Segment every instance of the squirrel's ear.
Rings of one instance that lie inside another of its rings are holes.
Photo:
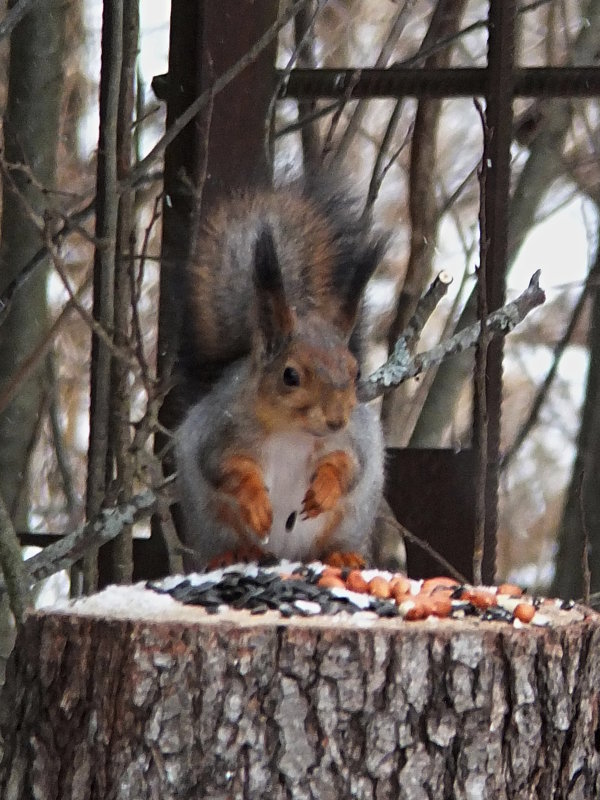
[[[265,229],[258,236],[255,249],[254,279],[257,307],[257,321],[267,353],[273,353],[292,333],[294,326],[294,313],[286,301],[283,279],[271,230]]]
[[[345,285],[336,317],[335,322],[339,330],[349,338],[355,326],[366,286],[380,262],[387,244],[383,238],[374,242],[366,243],[357,255],[346,278]]]

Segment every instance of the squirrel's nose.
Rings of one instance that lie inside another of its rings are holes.
[[[328,419],[327,424],[328,428],[332,431],[337,431],[344,427],[346,421],[342,418],[337,419]]]

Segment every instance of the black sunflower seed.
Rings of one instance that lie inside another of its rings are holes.
[[[512,623],[514,619],[514,616],[512,612],[500,606],[492,606],[487,608],[481,616],[482,621],[499,621]]]

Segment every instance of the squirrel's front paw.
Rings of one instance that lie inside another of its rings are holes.
[[[351,482],[353,471],[353,462],[350,456],[343,451],[335,451],[320,459],[304,498],[302,508],[302,514],[305,519],[317,516],[322,513],[333,509],[337,504],[340,498],[347,490]]]
[[[250,528],[258,537],[263,538],[269,533],[272,525],[272,507],[260,468],[253,459],[243,456],[231,456],[222,466],[222,478],[220,489],[234,498],[238,504],[244,524]]]
[[[265,537],[271,529],[273,516],[271,504],[265,487],[253,486],[247,485],[240,493],[236,495],[241,511],[245,523],[261,538]]]

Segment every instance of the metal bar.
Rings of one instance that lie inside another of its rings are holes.
[[[418,97],[469,97],[486,95],[487,77],[487,68],[445,68],[421,70],[414,68],[399,68],[391,67],[384,69],[377,68],[349,69],[293,69],[287,77],[279,73],[282,83],[280,98],[308,99],[313,98],[382,98],[411,96]],[[600,94],[600,67],[536,67],[532,68],[517,68],[511,71],[510,88],[513,96],[548,97],[592,97]]]
[[[511,147],[513,120],[513,80],[516,14],[516,0],[491,0],[489,13],[488,76],[486,91],[486,123],[488,128],[486,180],[484,206],[487,236],[486,257],[486,296],[488,311],[493,311],[504,304],[508,233]],[[487,446],[487,465],[485,479],[485,524],[483,566],[482,570],[484,583],[492,583],[494,578],[498,517],[498,503],[503,357],[503,339],[497,338],[490,343],[487,352],[486,379]],[[481,446],[474,435],[474,447]]]

